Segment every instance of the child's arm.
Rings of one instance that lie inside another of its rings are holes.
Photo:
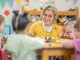
[[[64,40],[60,42],[62,43],[64,48],[74,48],[73,44],[73,40]]]
[[[29,46],[29,48],[33,50],[38,49],[44,48],[45,46],[45,40],[37,37],[29,37],[29,43],[28,41],[27,43],[28,37],[27,39],[26,37],[27,40],[23,41],[26,42]]]

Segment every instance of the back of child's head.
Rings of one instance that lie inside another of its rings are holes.
[[[78,19],[77,20],[74,26],[74,29],[76,29],[76,31],[80,32],[80,18]]]
[[[0,26],[5,20],[5,19],[1,14],[0,17]]]
[[[12,18],[12,23],[13,31],[17,32],[22,31],[24,31],[29,23],[29,20],[27,15],[29,14],[25,13],[19,15],[18,12],[19,11],[13,11],[14,15],[13,20]]]

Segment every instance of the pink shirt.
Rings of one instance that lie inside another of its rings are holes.
[[[75,51],[75,56],[74,60],[80,60],[80,39],[77,39],[73,41],[73,43]]]
[[[3,52],[0,48],[0,60],[8,60],[8,56],[4,50]]]

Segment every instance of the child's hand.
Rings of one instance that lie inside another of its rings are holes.
[[[63,46],[65,48],[73,48],[73,45],[72,41],[74,40],[68,39],[60,39],[55,42],[60,42]]]

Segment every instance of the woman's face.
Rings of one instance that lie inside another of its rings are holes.
[[[51,10],[46,10],[43,14],[42,16],[42,20],[46,26],[49,26],[53,24],[54,20],[54,16],[52,11]]]

